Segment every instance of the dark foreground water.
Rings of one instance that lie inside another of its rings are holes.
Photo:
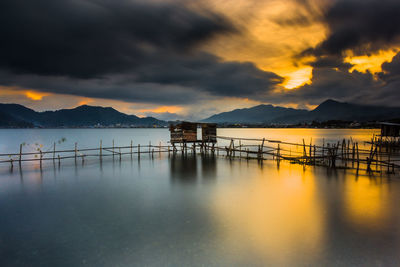
[[[41,171],[36,164],[10,171],[9,166],[0,167],[0,266],[247,266],[400,266],[400,182],[399,175],[368,176],[364,173],[340,170],[335,171],[316,167],[305,167],[282,162],[278,167],[274,161],[266,161],[262,164],[252,161],[209,156],[193,155],[183,156],[179,154],[170,157],[156,154],[153,159],[147,156],[141,158],[126,156],[119,161],[118,157],[105,159],[100,164],[98,159],[88,159],[84,163],[65,160],[60,165],[47,162]],[[147,136],[165,138],[167,132],[156,130]],[[9,138],[16,144],[22,137],[15,135]],[[44,139],[49,139],[48,132],[39,132]],[[91,132],[87,142],[100,134]],[[33,135],[23,132],[23,138]]]

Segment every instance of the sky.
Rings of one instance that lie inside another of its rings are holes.
[[[400,1],[396,0],[34,0],[1,0],[0,5],[0,102],[21,104],[39,111],[72,108],[81,105],[110,106],[124,113],[170,120],[179,119],[199,120],[220,112],[263,104],[271,104],[287,107],[311,109],[327,99],[373,105],[400,106]]]

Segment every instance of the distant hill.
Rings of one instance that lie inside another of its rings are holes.
[[[134,115],[127,115],[109,107],[100,107],[83,105],[73,109],[65,109],[54,111],[37,112],[18,104],[0,104],[0,127],[23,127],[88,127],[97,125],[108,126],[116,126],[114,125],[141,127],[149,127],[154,125],[161,126],[168,125],[165,121],[158,120],[152,117],[140,118]]]
[[[250,108],[238,109],[228,112],[220,113],[212,116],[204,120],[204,122],[223,123],[252,123],[257,124],[266,123],[279,122],[283,120],[287,120],[292,117],[296,118],[304,115],[309,112],[305,110],[300,110],[289,108],[279,107],[275,107],[271,105],[260,105]]]
[[[243,109],[239,109],[214,115],[202,121],[205,122],[224,123],[231,124],[235,123],[246,124],[293,124],[317,121],[322,122],[332,120],[355,121],[363,122],[368,121],[390,120],[400,118],[400,108],[376,106],[372,106],[355,104],[339,102],[334,100],[326,100],[313,110],[309,111],[305,110],[279,107],[275,107],[271,105],[261,105],[250,108]]]
[[[21,120],[10,115],[6,113],[0,111],[0,127],[11,128],[29,128],[34,126],[32,123]]]
[[[337,120],[360,121],[392,120],[390,119],[400,118],[400,107],[393,107],[373,106],[356,104],[346,103],[336,101],[332,100],[326,100],[313,110],[309,112],[306,117],[308,121],[312,120],[316,121]]]

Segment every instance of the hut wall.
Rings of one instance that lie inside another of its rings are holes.
[[[386,137],[399,137],[400,135],[400,125],[392,125],[382,124],[381,127],[381,136]]]
[[[170,135],[171,141],[172,143],[181,142],[193,142],[197,141],[197,125],[196,123],[182,122],[181,124],[175,125],[170,126]]]
[[[216,128],[216,124],[202,124],[202,141],[205,142],[211,142],[215,143],[216,141],[216,134],[217,136]]]

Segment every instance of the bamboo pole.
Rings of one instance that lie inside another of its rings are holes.
[[[55,159],[55,154],[56,148],[56,144],[54,141],[53,146],[53,162]]]
[[[42,169],[42,161],[43,155],[41,150],[39,150],[40,152],[40,169]]]
[[[19,157],[19,165],[21,165],[22,157],[22,144],[20,144]]]
[[[240,153],[239,151],[239,156],[241,159],[241,151],[242,147],[241,140],[239,140],[239,147]]]
[[[357,157],[357,171],[359,168],[360,160],[359,155],[359,151],[358,142],[356,142]]]
[[[75,142],[75,150],[74,148],[75,154],[75,162],[77,158],[77,142]]]

